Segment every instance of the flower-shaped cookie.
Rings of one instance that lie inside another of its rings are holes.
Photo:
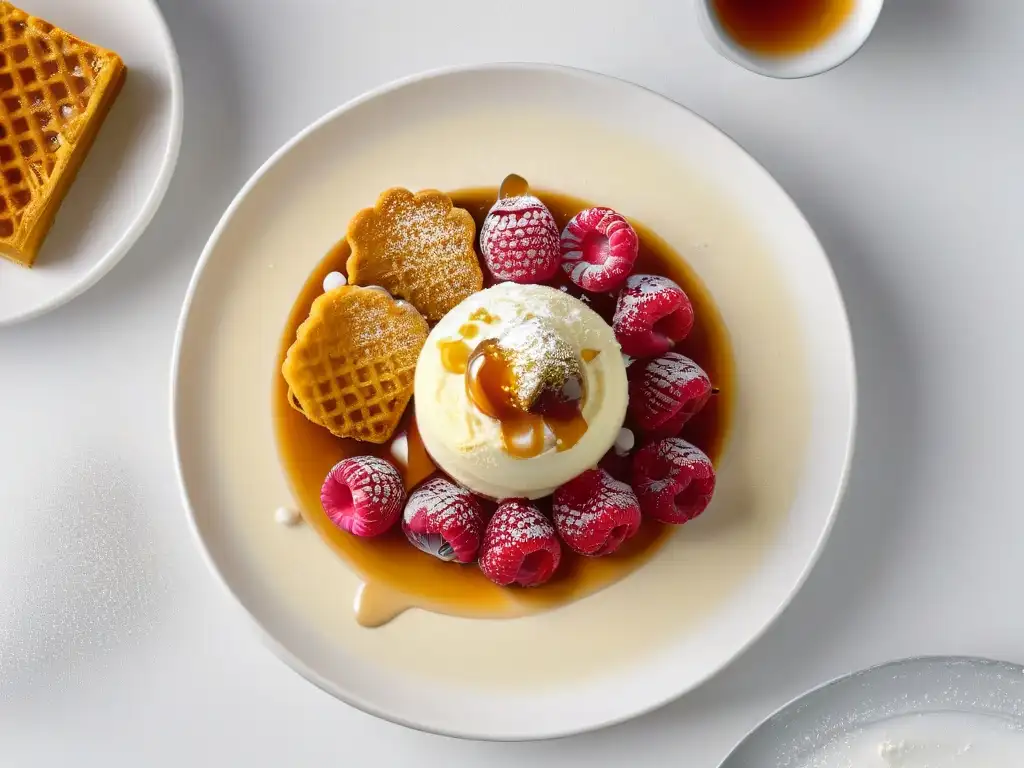
[[[436,322],[469,295],[482,289],[482,272],[474,249],[475,223],[468,211],[454,207],[449,197],[438,191],[428,190],[414,194],[403,188],[393,188],[381,193],[374,207],[362,210],[351,221],[346,235],[352,252],[347,262],[347,272],[350,283],[366,286],[377,285],[410,302],[431,322]]]

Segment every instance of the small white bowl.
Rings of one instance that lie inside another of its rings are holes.
[[[884,0],[856,0],[855,8],[837,31],[818,45],[804,52],[790,55],[763,55],[750,50],[737,43],[721,25],[711,0],[696,0],[699,22],[706,38],[721,55],[758,74],[776,78],[791,79],[813,76],[835,68],[853,56],[863,45],[872,33],[882,8]]]

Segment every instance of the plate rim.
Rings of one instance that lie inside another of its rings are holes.
[[[801,705],[804,701],[825,691],[853,679],[881,673],[885,671],[917,663],[924,663],[930,665],[968,664],[976,666],[994,666],[1013,667],[1024,671],[1024,665],[1009,661],[997,659],[988,656],[925,654],[901,657],[881,662],[840,674],[817,684],[794,696],[766,715],[735,742],[718,764],[718,768],[726,768],[733,756],[773,720],[786,714]]]
[[[146,0],[156,17],[158,29],[166,48],[171,85],[171,101],[170,132],[157,178],[134,221],[129,225],[107,253],[77,280],[31,309],[6,317],[0,315],[0,327],[12,326],[42,316],[70,302],[90,289],[112,270],[128,253],[149,226],[160,207],[173,178],[180,154],[184,116],[183,81],[179,55],[165,18],[156,0]]]
[[[764,165],[737,140],[699,113],[663,94],[626,78],[563,64],[521,61],[502,61],[441,66],[397,78],[366,91],[327,111],[284,142],[255,170],[232,199],[212,231],[198,259],[186,291],[175,332],[170,371],[170,432],[176,477],[188,527],[206,565],[263,642],[283,662],[313,685],[353,708],[392,723],[426,733],[469,740],[513,742],[557,739],[593,732],[643,716],[697,690],[746,653],[782,615],[805,584],[824,551],[848,485],[855,449],[857,426],[858,384],[855,349],[846,304],[831,262],[814,229],[794,199]],[[762,626],[742,643],[731,656],[707,670],[686,687],[625,714],[608,717],[582,727],[552,728],[529,734],[483,734],[466,729],[429,727],[391,714],[366,701],[337,690],[280,643],[256,616],[248,609],[218,567],[200,531],[186,485],[181,459],[177,419],[181,389],[178,385],[183,339],[198,285],[227,226],[256,185],[288,153],[323,126],[364,103],[417,83],[470,72],[504,72],[516,70],[567,74],[584,80],[611,81],[640,90],[699,120],[742,152],[791,205],[804,229],[822,253],[826,275],[840,310],[841,329],[849,365],[848,433],[845,440],[843,464],[825,523],[816,541],[813,552],[788,592],[773,608]]]

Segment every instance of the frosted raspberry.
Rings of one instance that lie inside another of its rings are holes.
[[[712,393],[712,385],[706,373],[693,361],[678,353],[670,352],[654,359],[636,362],[628,369],[629,385],[629,411],[636,425],[642,429],[648,438],[670,437],[678,435],[685,423],[705,405]]]
[[[639,239],[633,228],[622,215],[609,208],[595,207],[580,212],[569,221],[561,235],[561,248],[562,268],[574,283],[588,292],[601,293],[612,291],[621,286],[631,272],[638,255]]]
[[[403,514],[402,529],[409,541],[420,550],[446,561],[456,560],[461,563],[470,563],[475,560],[484,534],[485,522],[481,505],[471,492],[443,477],[436,477],[421,484],[410,495]]]
[[[498,200],[488,213],[480,230],[480,249],[488,269],[495,280],[522,283],[540,283],[549,280],[557,270],[560,256],[558,230],[552,214],[537,197],[528,194]]]
[[[372,456],[358,456],[341,461],[330,470],[321,488],[321,502],[325,512],[334,524],[343,530],[362,537],[376,536],[388,530],[397,520],[407,497],[401,475],[388,461]]]
[[[487,527],[480,553],[479,568],[489,579],[502,586],[517,584],[521,586],[537,586],[549,580],[559,565],[561,550],[555,530],[550,520],[543,515],[535,505],[523,500],[510,500],[500,504]]]
[[[611,554],[638,531],[641,523],[641,513],[637,498],[630,486],[615,479],[603,469],[593,469],[585,472],[556,490],[553,499],[553,516],[556,529],[565,544],[576,553],[591,556],[601,556]]]
[[[692,329],[694,321],[694,311],[688,297],[676,283],[664,276],[639,274],[630,276],[620,294],[612,322],[612,326],[623,352],[630,356],[639,358],[656,356],[669,350],[676,343],[684,339]]]
[[[678,438],[667,438],[644,447],[635,455],[633,469],[633,487],[644,515],[665,523],[682,524],[700,515],[708,506],[714,493],[716,477],[712,462],[700,449],[686,441]]]

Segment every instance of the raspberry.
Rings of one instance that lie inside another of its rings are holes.
[[[472,563],[476,558],[485,528],[485,522],[482,507],[472,493],[443,477],[435,477],[419,485],[409,497],[403,516],[402,529],[408,539],[415,547],[444,561],[456,560],[461,563]]]
[[[648,438],[672,437],[679,434],[684,424],[705,405],[712,393],[712,385],[706,373],[694,362],[681,354],[670,352],[654,359],[636,362],[628,369],[629,385],[629,411],[636,425],[640,427]]]
[[[407,497],[401,476],[391,463],[373,456],[360,456],[343,460],[334,466],[327,475],[321,490],[321,502],[324,510],[332,522],[341,529],[361,537],[373,537],[385,532],[396,522]]]
[[[635,455],[633,467],[633,487],[644,515],[665,523],[682,524],[700,515],[710,503],[715,487],[715,471],[709,458],[699,448],[679,438],[667,438],[645,446]]]
[[[692,329],[694,321],[694,311],[689,299],[680,287],[670,279],[661,276],[640,274],[630,276],[620,294],[612,322],[612,326],[623,352],[633,357],[643,358],[663,354],[688,335]]]
[[[637,533],[641,522],[641,512],[637,498],[630,486],[616,480],[607,472],[601,469],[593,469],[585,472],[556,490],[553,499],[553,516],[556,529],[565,544],[579,554],[591,556],[609,555],[616,551],[622,543]]]
[[[479,559],[479,567],[488,578],[502,586],[516,584],[527,587],[541,585],[550,579],[559,565],[561,550],[553,525],[534,505],[524,500],[509,500],[500,504],[486,529]]]
[[[557,270],[560,256],[558,228],[551,213],[537,197],[526,194],[498,200],[486,216],[480,232],[480,249],[489,270],[496,281],[510,281],[518,283],[541,283],[551,278]]]
[[[561,248],[562,268],[574,283],[585,290],[594,293],[602,293],[614,290],[621,286],[631,272],[638,255],[639,239],[634,229],[622,215],[609,208],[595,207],[580,212],[569,221],[561,235]]]

